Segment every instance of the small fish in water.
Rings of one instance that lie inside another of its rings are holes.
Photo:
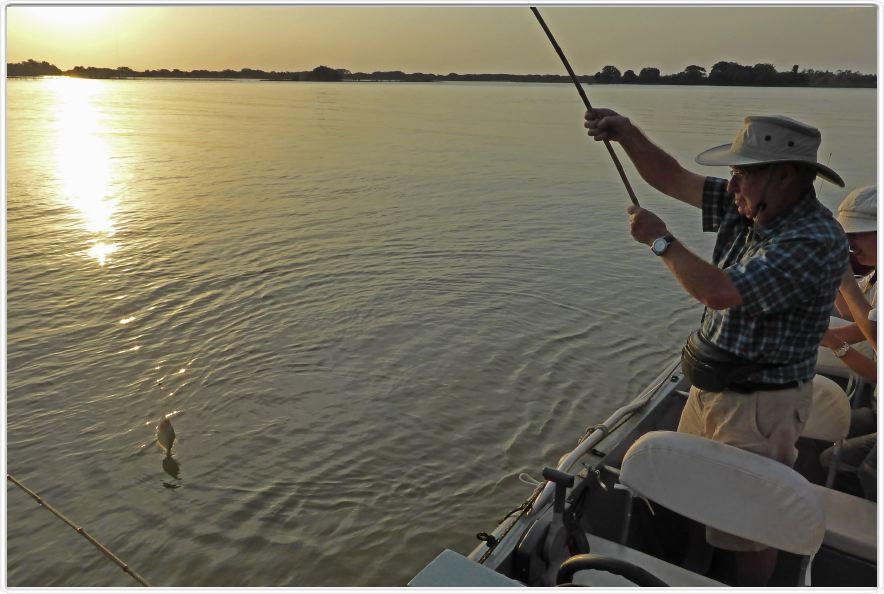
[[[156,430],[156,439],[158,444],[166,450],[166,455],[171,457],[171,449],[176,436],[168,415],[166,415],[159,423]]]

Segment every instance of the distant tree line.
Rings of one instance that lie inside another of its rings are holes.
[[[7,65],[8,77],[59,75],[86,78],[177,78],[200,79],[255,79],[273,81],[385,81],[408,82],[459,81],[490,81],[556,83],[570,82],[570,78],[564,75],[466,74],[451,73],[444,75],[396,71],[354,72],[344,69],[336,69],[322,65],[308,71],[282,72],[251,69],[213,71],[205,70],[182,71],[177,69],[135,71],[127,67],[107,68],[77,66],[64,72],[52,64],[31,59],[25,62]],[[616,66],[608,65],[593,75],[581,75],[577,78],[585,84],[625,84],[751,86],[858,87],[876,88],[877,75],[864,74],[850,70],[840,70],[836,72],[801,69],[795,64],[790,71],[778,72],[772,64],[742,65],[734,62],[718,61],[707,74],[705,66],[689,65],[681,73],[663,74],[656,67],[643,67],[637,75],[632,69],[622,73]]]
[[[850,70],[839,70],[835,73],[810,69],[799,70],[799,65],[794,65],[790,71],[780,72],[772,65],[764,63],[748,66],[726,61],[718,61],[708,73],[704,67],[696,65],[688,65],[683,72],[662,76],[659,69],[651,67],[642,68],[637,75],[633,70],[628,70],[622,74],[619,69],[611,65],[606,66],[592,77],[593,82],[603,84],[666,84],[689,85],[742,86],[802,86],[877,87],[876,75],[864,74]]]
[[[246,68],[237,71],[229,69],[218,71],[200,70],[184,71],[177,69],[165,69],[137,71],[125,66],[113,68],[75,66],[72,70],[63,71],[54,65],[47,62],[40,62],[30,59],[24,62],[7,64],[7,77],[62,76],[97,79],[138,78],[179,78],[202,79],[245,79],[323,81],[339,81],[344,79],[345,70],[337,70],[324,66],[319,66],[311,71],[295,72],[269,72]]]
[[[63,75],[62,71],[54,65],[45,61],[39,62],[31,59],[20,63],[7,63],[7,77],[22,76],[54,76]]]

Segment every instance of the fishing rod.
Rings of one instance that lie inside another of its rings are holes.
[[[564,54],[544,20],[536,7],[530,7],[564,65],[567,70],[585,105],[588,111],[592,109],[591,105],[586,94]],[[634,205],[638,206],[639,203],[633,191],[620,162],[612,146],[608,140],[603,141],[609,153],[625,186],[631,200]]]
[[[131,576],[143,586],[150,587],[149,583],[103,545],[86,532],[82,527],[78,527],[74,523],[45,501],[37,494],[29,489],[10,474],[7,474],[7,479],[20,488],[37,501],[42,506],[59,518],[84,537],[123,570]]]

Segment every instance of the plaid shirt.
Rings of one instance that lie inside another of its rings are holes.
[[[810,379],[815,373],[818,346],[827,327],[841,278],[846,269],[849,251],[845,234],[830,212],[817,200],[813,188],[790,209],[763,228],[756,228],[751,220],[738,213],[731,194],[726,192],[727,180],[709,177],[705,181],[702,205],[703,231],[718,231],[712,261],[724,270],[737,287],[742,299],[741,305],[725,310],[706,310],[701,326],[703,335],[719,347],[747,359],[778,366],[752,374],[746,381],[776,383]]]

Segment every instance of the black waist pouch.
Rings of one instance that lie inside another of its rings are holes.
[[[687,340],[682,352],[681,363],[682,371],[691,384],[703,390],[717,392],[744,381],[751,374],[771,366],[754,362],[732,354],[718,347],[701,336],[699,329],[690,335]]]

